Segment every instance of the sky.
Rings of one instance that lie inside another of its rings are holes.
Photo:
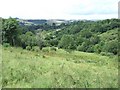
[[[11,17],[15,18],[17,17],[23,19],[68,19],[66,20],[75,19],[89,19],[87,20],[96,19],[103,19],[118,18],[118,4],[119,0],[0,0],[0,17],[7,18]]]

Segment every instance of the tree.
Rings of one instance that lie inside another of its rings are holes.
[[[30,46],[31,48],[36,45],[36,39],[35,35],[31,32],[29,32],[31,31],[27,32],[24,34],[20,35],[20,37],[23,49],[24,48],[26,48],[26,46]]]
[[[52,23],[52,26],[54,30],[56,27],[56,23]]]
[[[81,51],[86,52],[89,46],[90,45],[86,43],[88,42],[83,42],[81,46],[80,44],[77,48],[78,51]]]
[[[85,40],[82,36],[81,38],[81,35],[80,35],[76,37],[76,44],[77,46],[81,45],[84,41]]]
[[[91,31],[87,30],[82,30],[80,33],[82,37],[89,38],[93,35],[92,34]]]
[[[18,21],[15,20],[17,19],[11,18],[10,18],[8,19],[3,20],[2,25],[3,25],[2,30],[4,41],[8,42],[9,43],[11,44],[9,45],[15,46],[16,42],[15,44],[17,38],[18,32],[18,24],[19,26]]]
[[[81,31],[80,30],[81,28],[77,25],[75,25],[71,27],[73,28],[70,30],[70,34],[75,34]]]
[[[115,54],[115,56],[118,52],[118,41],[117,40],[114,40],[110,41],[106,43],[105,42],[104,48],[105,52],[109,52]]]
[[[59,48],[70,49],[75,49],[75,46],[73,37],[70,35],[64,35],[61,39],[58,45]]]
[[[100,41],[100,39],[97,35],[93,35],[90,39],[91,44],[94,45],[99,43]]]
[[[94,52],[94,46],[92,45],[88,47],[87,52],[92,52],[90,53]]]
[[[96,44],[94,47],[94,52],[99,53],[102,51],[102,48],[100,44]]]
[[[37,41],[37,45],[38,45],[40,50],[42,50],[42,48],[43,48],[45,43],[44,38],[45,38],[43,34],[41,33],[42,32],[38,33],[36,37]]]

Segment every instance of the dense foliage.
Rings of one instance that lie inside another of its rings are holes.
[[[118,30],[120,27],[120,20],[118,19],[110,19],[95,21],[75,21],[67,25],[63,24],[59,25],[61,26],[56,26],[54,22],[52,26],[46,24],[40,25],[22,26],[18,24],[20,23],[15,20],[17,19],[10,18],[8,19],[3,19],[3,28],[2,33],[3,39],[3,43],[10,43],[10,45],[17,46],[21,46],[25,49],[28,45],[29,46],[31,50],[33,46],[39,46],[40,49],[44,48],[42,47],[54,46],[60,48],[72,50],[76,50],[85,52],[108,53],[112,53],[116,55],[118,52]]]
[[[77,51],[92,52],[101,53],[103,52],[108,53],[112,53],[116,55],[118,51],[118,30],[120,27],[120,20],[118,19],[106,19],[108,20],[96,21],[79,21],[71,23],[70,25],[63,28],[58,31],[51,32],[50,36],[49,37],[53,36],[55,37],[48,40],[51,41],[55,39],[58,43],[58,47],[66,49],[79,50]]]

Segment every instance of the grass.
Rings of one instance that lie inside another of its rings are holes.
[[[20,48],[6,47],[1,48],[0,46],[0,49],[2,49],[2,55],[3,59],[2,66],[2,76],[3,74],[2,83],[2,87],[5,88],[57,88],[106,88],[118,88],[118,71],[117,56],[110,57],[106,56],[103,56],[95,54],[82,52],[72,51],[74,52],[68,53],[60,48],[56,51],[43,52],[43,51],[36,52],[24,50]]]
[[[2,68],[2,47],[0,45],[0,68]],[[2,69],[0,69],[0,90],[2,87]]]

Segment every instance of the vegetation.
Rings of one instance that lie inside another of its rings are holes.
[[[18,23],[15,19],[11,18],[10,18],[6,20],[1,21],[3,22],[2,30],[3,28],[2,32],[3,38],[3,43],[4,41],[9,43],[13,46],[14,46],[16,42],[16,38],[18,37],[16,37],[18,33]]]
[[[56,26],[54,22],[52,26],[53,28],[48,27],[47,30],[49,31],[41,30],[44,29],[38,26],[34,26],[37,28],[40,28],[38,29],[33,31],[29,30],[29,28],[26,29],[26,26],[21,28],[21,26],[18,27],[18,23],[15,19],[11,18],[7,19],[8,20],[3,19],[3,28],[2,32],[3,38],[3,43],[6,42],[11,44],[9,45],[23,46],[21,47],[26,48],[26,46],[30,46],[32,49],[32,47],[37,45],[41,50],[43,47],[54,46],[59,48],[75,50],[86,52],[101,53],[101,52],[112,53],[115,55],[119,54],[118,53],[117,51],[118,47],[117,43],[118,41],[118,30],[120,27],[119,19],[109,19],[101,21],[79,21],[71,23],[67,25],[62,24],[62,25],[59,26],[59,30],[55,28],[58,28],[58,26]],[[47,27],[47,24],[43,24],[42,27]],[[24,31],[27,30],[26,32]],[[31,27],[30,25],[29,27]],[[51,29],[53,30],[50,30]]]
[[[86,88],[100,88],[105,87],[114,88],[118,87],[118,64],[117,55],[119,55],[118,48],[118,39],[119,41],[118,33],[120,26],[120,19],[110,19],[95,21],[76,21],[66,24],[62,23],[62,24],[58,26],[54,23],[52,25],[48,25],[47,23],[39,25],[21,25],[17,20],[13,18],[7,19],[2,19],[2,42],[0,48],[3,52],[3,59],[3,76],[4,76],[2,81],[3,87],[33,87],[31,88],[38,87],[48,88],[53,87],[53,88],[58,87],[69,87],[73,88],[77,87]]]
[[[21,48],[7,47],[3,47],[2,49],[4,54],[2,54],[3,60],[3,72],[2,70],[3,76],[3,87],[10,88],[15,88],[13,87],[20,88],[40,88],[38,87],[45,88],[68,88],[66,87],[75,88],[117,88],[118,86],[118,71],[117,60],[117,56],[110,57],[106,56],[102,56],[97,54],[87,53],[75,51],[70,53],[65,53],[67,52],[61,49],[57,49],[57,51],[54,51],[48,48],[43,48],[47,50],[46,52],[42,51],[37,52],[35,51],[30,51],[24,50]]]

